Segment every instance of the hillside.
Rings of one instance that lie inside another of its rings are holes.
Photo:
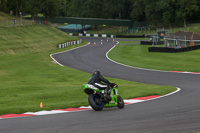
[[[69,35],[58,30],[52,27],[44,25],[40,25],[34,24],[36,25],[24,26],[16,26],[11,28],[1,27],[0,30],[0,52],[1,54],[8,53],[15,53],[34,52],[45,52],[54,49],[56,49],[57,45],[57,44],[62,43],[73,40],[77,40],[79,38],[69,36]]]
[[[73,71],[69,71],[69,69],[65,68],[61,68],[53,62],[49,55],[52,53],[62,51],[57,46],[57,44],[62,43],[73,40],[77,40],[77,37],[72,37],[67,34],[56,29],[56,28],[44,25],[33,24],[35,25],[20,26],[4,27],[0,27],[0,76],[0,82],[1,80],[0,89],[0,114],[25,112],[27,110],[32,111],[36,110],[40,110],[38,105],[41,101],[44,102],[48,100],[54,100],[54,102],[49,102],[50,106],[47,108],[52,108],[55,103],[61,92],[64,94],[63,91],[66,89],[65,83],[59,84],[61,80],[65,80],[65,77],[72,75]],[[1,20],[8,20],[13,17],[4,14],[4,16],[1,15]],[[55,96],[55,94],[58,88],[60,89],[60,93]],[[63,105],[58,98],[60,104],[57,106]],[[58,84],[65,87],[57,87]],[[69,49],[73,47],[72,46],[65,49]]]
[[[2,12],[0,12],[0,20],[12,20],[13,18],[13,16],[7,14]]]
[[[13,16],[0,12],[0,54],[4,54],[8,53],[12,54],[17,53],[30,52],[43,52],[48,51],[54,49],[56,49],[58,43],[62,43],[73,40],[77,40],[79,38],[75,37],[72,37],[67,34],[56,29],[56,28],[45,25],[33,24],[18,26],[20,25],[13,25],[12,22]],[[20,19],[19,18],[15,18],[17,22],[17,24]],[[22,21],[28,21],[26,20],[22,19],[24,20]]]

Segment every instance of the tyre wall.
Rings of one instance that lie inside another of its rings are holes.
[[[195,45],[197,46],[193,46],[182,48],[175,48],[161,47],[149,47],[148,50],[150,52],[163,52],[172,53],[185,52],[195,50],[200,49],[200,45]]]

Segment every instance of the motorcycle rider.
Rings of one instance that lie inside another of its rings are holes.
[[[99,70],[95,70],[90,78],[88,82],[88,84],[91,84],[98,88],[102,90],[104,90],[104,96],[106,99],[104,100],[111,100],[111,97],[109,96],[109,92],[111,88],[110,86],[114,86],[116,84],[112,83],[111,83],[106,79],[102,76]]]

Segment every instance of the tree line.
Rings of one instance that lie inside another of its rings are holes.
[[[38,13],[43,13],[45,17],[76,17],[95,18],[118,19],[130,19],[141,22],[145,21],[151,24],[158,25],[172,26],[179,25],[184,25],[186,28],[186,22],[198,22],[200,19],[200,0],[0,0],[0,11],[6,12],[8,13],[13,12],[17,17],[21,12],[24,13],[31,14],[33,20]]]

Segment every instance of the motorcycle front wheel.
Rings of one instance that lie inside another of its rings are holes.
[[[117,107],[121,109],[124,108],[124,102],[121,96],[118,96],[117,99]]]
[[[94,94],[90,94],[92,95],[89,95],[88,100],[89,103],[92,108],[96,111],[101,111],[103,108],[105,104],[105,103],[101,101],[99,96]]]

